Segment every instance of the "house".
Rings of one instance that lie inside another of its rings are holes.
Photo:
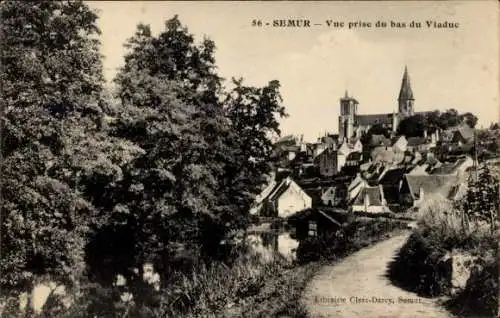
[[[296,136],[292,135],[287,135],[280,138],[274,143],[276,147],[287,146],[292,146],[297,145],[298,141]]]
[[[408,142],[405,136],[403,135],[393,138],[393,140],[392,147],[395,153],[396,152],[403,152],[403,153],[407,151],[407,146]]]
[[[343,168],[342,169],[342,173],[346,175],[355,176],[356,173],[360,170],[359,168],[361,164],[362,160],[362,153],[360,152],[354,151],[356,152],[352,152],[347,156],[345,164]]]
[[[337,157],[337,151],[330,149],[332,148],[327,148],[320,154],[314,159],[316,165],[318,166],[320,175],[323,176],[332,176],[338,173],[338,169],[337,166],[338,162]]]
[[[355,178],[351,181],[347,188],[347,196],[346,201],[351,202],[357,197],[359,193],[364,187],[368,185],[367,181],[358,173]]]
[[[326,148],[333,149],[331,150],[336,150],[338,142],[338,134],[328,134],[323,137],[318,138],[318,143],[326,145]]]
[[[298,211],[312,207],[312,198],[296,183],[289,177],[286,177],[271,191],[264,201],[264,208],[263,212],[264,216],[275,217],[280,217],[284,218]]]
[[[317,167],[314,163],[310,163],[306,162],[307,163],[302,163],[298,168],[297,166],[294,170],[296,175],[297,176],[301,178],[308,177],[316,177],[319,173]]]
[[[381,185],[377,186],[372,187],[368,186],[363,187],[351,206],[352,212],[378,213],[382,213],[389,212],[386,201],[384,197],[383,189]]]
[[[313,153],[313,158],[315,158],[325,150],[328,148],[328,145],[323,143],[317,143],[315,146]]]
[[[268,175],[267,181],[267,185],[263,188],[261,192],[255,199],[254,203],[253,203],[249,213],[253,215],[259,214],[262,210],[263,209],[264,201],[276,187],[277,186],[276,175],[275,173],[271,173],[269,177]]]
[[[427,138],[423,137],[409,137],[407,141],[407,150],[413,152],[419,151],[420,152],[424,152],[430,149],[431,148],[431,144],[429,140]]]
[[[363,149],[363,145],[360,139],[358,138],[350,141],[350,148],[351,148],[353,152],[359,152],[361,153]]]
[[[378,162],[386,164],[390,164],[394,162],[395,160],[395,154],[391,146],[378,146],[374,148],[373,148],[370,154],[371,160],[374,162]]]
[[[401,189],[406,168],[396,168],[394,169],[390,169],[386,171],[380,179],[379,184],[382,186],[385,199],[386,199],[387,204],[399,204],[399,196]]]
[[[336,187],[334,186],[328,186],[330,187],[325,187],[321,189],[321,200],[323,204],[323,205],[332,206],[336,203]]]
[[[404,177],[400,192],[400,202],[405,205],[412,206],[419,206],[423,200],[429,197],[433,197],[438,196],[444,198],[448,198],[454,185],[459,183],[458,177],[454,175],[414,175],[406,174]]]
[[[321,206],[323,205],[322,198],[322,188],[318,185],[316,186],[311,186],[307,187],[301,186],[302,188],[305,192],[311,199],[311,207],[316,207]]]
[[[348,218],[347,213],[320,210],[322,209],[310,208],[312,209],[307,209],[294,214],[287,218],[287,223],[291,226],[293,235],[291,236],[297,240],[302,240],[308,237],[315,236],[321,236],[334,235],[337,231],[341,230]]]
[[[465,124],[457,127],[452,130],[453,132],[451,140],[451,144],[460,147],[467,144],[473,143],[474,137],[474,129],[469,126]]]
[[[349,154],[346,159],[345,166],[352,167],[352,166],[357,167],[359,167],[361,163],[362,157],[362,153],[357,151],[354,151]]]
[[[460,158],[453,162],[446,162],[438,166],[430,171],[430,174],[437,175],[464,175],[467,169],[474,165],[473,159],[469,156],[465,156]]]
[[[317,146],[317,143],[307,143],[306,146],[306,153],[309,158],[313,158],[314,156],[315,150]]]

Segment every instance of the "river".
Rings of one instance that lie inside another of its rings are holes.
[[[262,256],[263,260],[272,261],[275,256],[281,256],[291,261],[296,260],[296,250],[299,245],[298,241],[291,237],[290,233],[281,231],[281,232],[269,230],[268,231],[254,232],[247,235],[247,241],[253,251]]]

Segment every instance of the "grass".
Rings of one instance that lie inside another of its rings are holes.
[[[341,259],[363,248],[368,247],[376,243],[388,238],[406,229],[406,222],[392,219],[378,218],[357,218],[350,222],[338,233],[329,233],[321,236],[308,238],[302,242],[297,251],[297,256],[300,263],[306,263],[312,261],[329,261]]]
[[[299,264],[276,255],[271,262],[253,251],[244,249],[230,266],[218,261],[209,265],[198,264],[188,272],[172,272],[160,291],[156,292],[148,285],[143,284],[142,289],[133,291],[135,295],[140,295],[141,299],[124,300],[122,296],[127,292],[131,292],[130,287],[111,287],[107,288],[97,285],[88,285],[68,310],[55,301],[53,307],[40,317],[138,317],[142,318],[173,317],[308,317],[307,310],[299,300],[306,285],[325,261],[339,260],[363,248],[389,237],[399,229],[404,227],[404,222],[374,219],[365,220],[359,219],[352,222],[345,230],[342,238],[332,237],[319,245],[302,242],[302,251],[317,252],[324,252],[324,256],[314,260],[310,259]],[[329,252],[328,248],[335,251],[334,258],[326,257]]]
[[[305,285],[319,267],[318,263],[313,263],[302,266],[295,266],[293,262],[278,256],[270,262],[253,251],[245,251],[230,266],[220,262],[213,263],[209,266],[205,265],[198,265],[189,272],[172,272],[168,282],[164,282],[162,290],[155,292],[149,285],[140,291],[141,299],[140,303],[135,300],[125,301],[119,297],[129,290],[125,287],[105,288],[99,285],[87,286],[78,300],[67,310],[57,305],[47,309],[40,317],[138,317],[142,318],[171,317],[279,317],[285,315],[293,317],[307,317],[306,310],[298,301]]]

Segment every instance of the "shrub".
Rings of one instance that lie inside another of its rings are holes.
[[[483,269],[479,271],[474,271],[471,275],[463,291],[459,293],[456,297],[450,300],[447,304],[453,313],[461,317],[498,317],[498,263],[493,257],[486,261],[482,260],[483,265]]]
[[[454,206],[451,202],[441,199],[432,198],[421,205],[419,213],[419,227],[409,238],[394,261],[390,266],[388,276],[395,284],[424,296],[436,296],[445,294],[450,290],[451,284],[452,261],[446,254],[454,250],[463,250],[475,256],[479,256],[479,262],[483,262],[485,258],[492,258],[496,251],[499,237],[498,232],[491,233],[489,226],[482,226],[478,223],[472,231],[464,221],[463,216]],[[477,281],[486,281],[482,279]]]
[[[409,238],[407,242],[403,246],[395,260],[390,264],[388,274],[389,278],[394,284],[423,296],[435,296],[440,295],[446,292],[450,289],[451,276],[451,270],[449,262],[442,261],[446,251],[433,240],[428,238],[425,233],[415,232]]]
[[[324,260],[333,260],[344,257],[361,249],[388,237],[394,230],[405,229],[405,222],[383,219],[358,219],[348,223],[345,227],[338,231],[324,234],[316,237],[309,237],[300,242],[297,252],[297,260],[302,264],[313,261]]]

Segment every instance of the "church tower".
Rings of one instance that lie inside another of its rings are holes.
[[[344,97],[340,99],[340,105],[339,128],[339,140],[341,141],[345,139],[348,140],[353,137],[354,133],[354,126],[358,103],[356,99],[349,97],[347,90]]]
[[[399,114],[402,118],[410,116],[414,114],[414,98],[413,93],[411,88],[410,79],[408,73],[406,65],[405,68],[401,86],[398,99],[399,109]]]

